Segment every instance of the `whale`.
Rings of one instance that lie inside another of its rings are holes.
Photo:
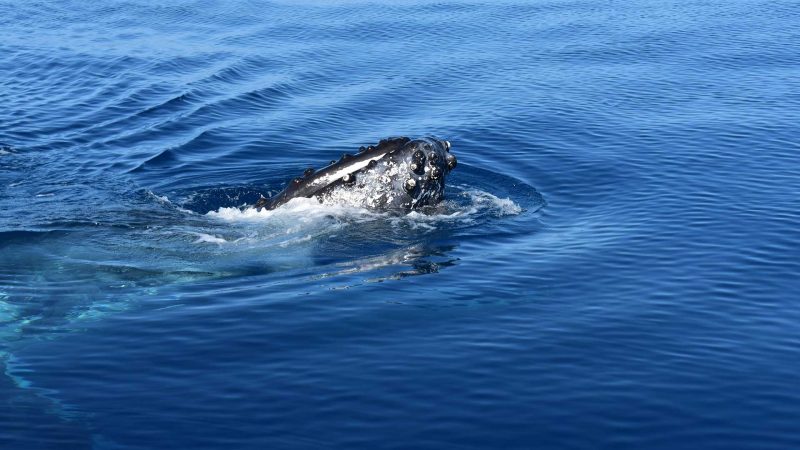
[[[260,198],[253,207],[270,210],[277,208],[295,198],[315,198],[321,203],[352,205],[372,209],[409,211],[435,205],[443,200],[446,180],[450,173],[457,165],[457,158],[452,154],[450,141],[432,137],[413,138],[405,137],[385,138],[375,145],[361,146],[357,154],[345,154],[321,169],[307,168],[302,176],[292,179],[283,190],[273,196]]]

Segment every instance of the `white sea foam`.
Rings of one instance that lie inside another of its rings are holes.
[[[280,223],[284,222],[290,225],[289,232],[297,228],[297,225],[308,224],[332,218],[349,218],[359,220],[370,220],[386,214],[379,213],[363,208],[345,205],[333,204],[322,204],[312,198],[295,198],[280,207],[273,210],[249,208],[243,209],[235,207],[223,207],[215,211],[211,211],[206,215],[229,222],[257,222]]]
[[[311,239],[310,229],[322,227],[330,231],[331,227],[340,227],[346,223],[368,222],[384,219],[394,226],[402,226],[425,230],[434,230],[441,224],[458,222],[463,223],[473,223],[478,217],[488,215],[497,217],[519,214],[523,209],[511,199],[498,197],[485,191],[470,189],[458,193],[459,201],[448,200],[432,210],[423,212],[415,211],[399,216],[386,212],[381,212],[353,205],[350,201],[330,203],[330,199],[326,199],[326,203],[322,203],[312,198],[296,198],[273,210],[249,208],[225,207],[209,212],[207,216],[230,223],[249,224],[260,224],[279,230],[286,234],[303,234],[287,242]]]
[[[479,210],[484,209],[499,216],[516,215],[522,213],[522,208],[512,200],[508,198],[500,198],[492,194],[478,190],[467,190],[461,194],[469,197],[473,206]]]
[[[194,243],[212,243],[221,245],[229,242],[229,241],[221,237],[214,235],[204,233],[192,232],[190,234],[197,236],[197,240],[194,241]]]
[[[149,190],[145,190],[146,194],[147,195],[154,199],[161,204],[166,206],[173,207],[179,211],[188,214],[195,215],[195,212],[184,208],[177,204],[172,202],[166,195],[158,195],[153,192]]]
[[[441,210],[429,215],[418,211],[413,211],[402,217],[394,219],[395,224],[406,223],[415,229],[436,229],[440,223],[453,223],[470,224],[475,222],[479,217],[488,215],[497,217],[511,215],[516,215],[522,212],[522,208],[510,199],[506,198],[500,198],[487,192],[478,190],[467,190],[460,193],[459,196],[468,200],[466,204],[461,203],[450,200],[443,203]]]
[[[166,205],[168,206],[175,207],[180,210],[187,212],[191,212],[192,211],[185,210],[178,205],[174,204],[166,195],[159,195],[149,190],[145,190],[146,195],[152,198],[162,205]]]

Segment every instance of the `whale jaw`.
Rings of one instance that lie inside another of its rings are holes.
[[[317,171],[307,169],[302,177],[292,180],[283,191],[269,199],[263,198],[254,207],[273,209],[297,197],[315,197],[322,203],[343,204],[374,209],[411,210],[439,203],[444,198],[445,180],[449,173],[457,164],[455,156],[450,153],[450,142],[428,137],[413,140],[407,137],[383,139],[375,146],[362,147],[357,155],[343,155],[340,159]]]

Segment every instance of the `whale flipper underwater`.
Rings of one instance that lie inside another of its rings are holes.
[[[430,137],[411,140],[408,136],[381,140],[376,146],[362,147],[357,155],[344,154],[340,159],[317,171],[310,168],[305,171],[303,177],[293,179],[284,190],[270,198],[261,198],[253,207],[273,209],[297,197],[315,197],[322,203],[343,203],[375,209],[395,209],[407,211],[430,205],[434,205],[443,200],[446,176],[458,164],[455,156],[450,153],[450,142]]]

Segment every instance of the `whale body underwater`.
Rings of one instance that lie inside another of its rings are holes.
[[[357,155],[344,154],[341,158],[318,170],[306,169],[302,177],[293,179],[281,192],[270,198],[263,197],[253,206],[258,209],[274,209],[295,198],[315,198],[322,203],[348,204],[373,209],[410,211],[439,203],[444,198],[445,180],[457,164],[456,158],[450,151],[449,141],[431,137],[413,139],[406,137],[382,139],[378,144],[360,148]]]

